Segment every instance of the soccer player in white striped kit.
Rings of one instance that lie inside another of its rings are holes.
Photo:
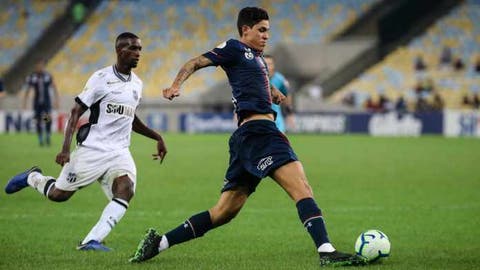
[[[154,159],[160,159],[161,163],[166,155],[167,150],[161,135],[146,126],[137,116],[135,112],[142,95],[143,83],[132,70],[138,63],[142,47],[140,38],[132,33],[126,32],[121,34],[116,38],[115,45],[117,60],[115,65],[103,68],[95,72],[87,82],[85,88],[75,99],[76,103],[73,108],[66,128],[62,150],[56,157],[56,162],[64,167],[57,179],[43,175],[41,169],[35,166],[28,170],[15,176],[10,180],[5,188],[7,194],[15,193],[28,186],[32,187],[52,201],[61,202],[68,200],[78,189],[86,186],[98,180],[104,192],[110,200],[97,223],[76,249],[81,250],[92,250],[109,251],[110,249],[102,244],[103,240],[124,215],[135,192],[136,180],[136,167],[129,150],[130,140],[132,130],[147,137],[157,141],[157,153],[153,155]],[[89,122],[81,126],[76,135],[77,143],[76,149],[70,154],[70,147],[79,118],[86,110],[90,110]]]

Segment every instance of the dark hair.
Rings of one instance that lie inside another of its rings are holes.
[[[121,41],[122,41],[126,39],[138,39],[140,38],[136,35],[130,32],[124,32],[120,34],[119,34],[116,39],[115,42],[115,48],[121,47],[121,45],[123,45]]]
[[[240,35],[241,37],[242,35],[242,26],[246,25],[250,27],[252,27],[259,22],[263,20],[269,20],[269,17],[267,11],[261,8],[257,7],[246,7],[242,9],[241,9],[238,15],[237,24],[237,28]]]

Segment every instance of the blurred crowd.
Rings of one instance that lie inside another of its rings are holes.
[[[374,97],[370,96],[366,97],[363,103],[363,108],[370,112],[385,112],[392,111],[405,112],[409,111],[418,112],[423,112],[442,111],[445,107],[445,103],[444,98],[441,93],[442,89],[437,89],[434,79],[429,75],[429,71],[436,69],[447,74],[452,77],[461,75],[468,70],[473,70],[476,76],[480,76],[480,53],[471,63],[467,62],[458,55],[454,55],[449,47],[445,46],[442,50],[439,56],[437,65],[431,64],[426,62],[421,54],[417,55],[413,60],[413,66],[416,82],[412,87],[411,92],[415,96],[409,97],[410,103],[403,94],[395,98],[390,97],[381,89],[378,90],[378,95]],[[480,99],[478,91],[468,91],[462,98],[458,107],[462,109],[480,109]],[[349,106],[355,106],[358,102],[356,93],[349,93],[343,97],[342,104]]]

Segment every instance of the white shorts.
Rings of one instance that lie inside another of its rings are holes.
[[[136,183],[136,167],[132,157],[128,148],[116,151],[109,152],[105,152],[82,147],[78,147],[70,154],[70,162],[64,165],[60,174],[55,184],[55,187],[66,191],[75,191],[92,183],[98,180],[104,192],[109,199],[113,199],[112,187],[114,179],[123,175],[127,175],[133,183],[135,191]]]

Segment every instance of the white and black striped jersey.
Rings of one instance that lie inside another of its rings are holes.
[[[85,108],[89,108],[90,112],[89,123],[80,130],[77,135],[77,141],[80,146],[105,151],[112,151],[129,147],[133,121],[136,109],[142,96],[143,82],[132,71],[130,75],[120,74],[114,65],[103,68],[97,71],[89,78],[83,91],[75,98],[76,102]]]

